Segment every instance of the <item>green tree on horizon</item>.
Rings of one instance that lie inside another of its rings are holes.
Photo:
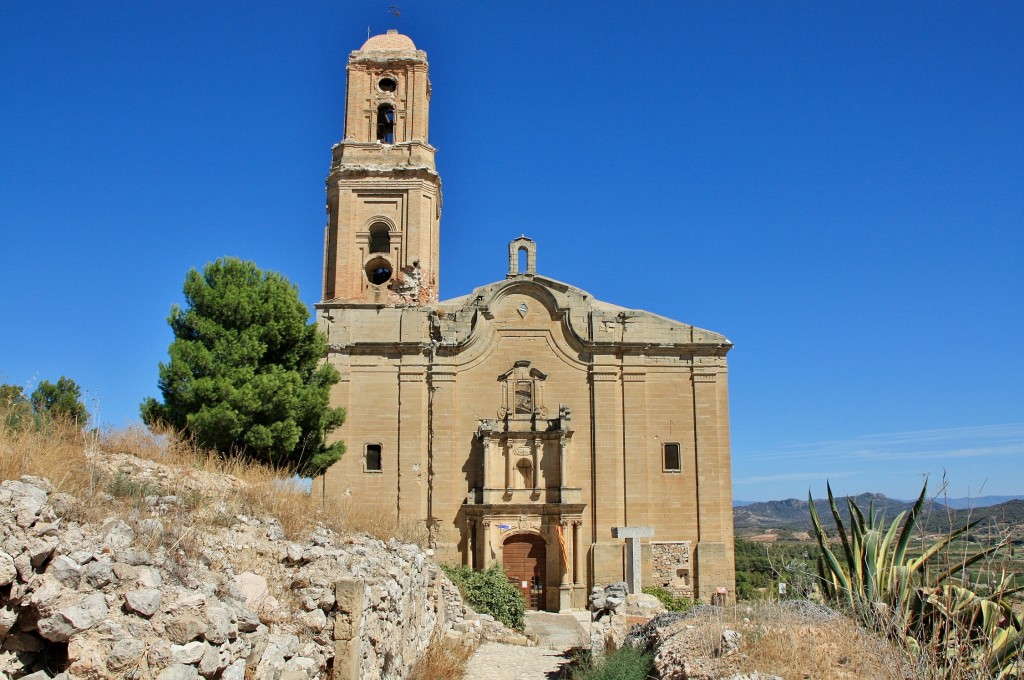
[[[328,433],[344,422],[345,409],[329,407],[329,388],[340,379],[336,369],[321,360],[326,352],[326,339],[309,320],[309,311],[299,298],[298,289],[281,274],[261,271],[253,262],[226,257],[206,265],[202,273],[190,269],[184,283],[185,309],[173,304],[168,320],[175,337],[168,350],[169,362],[159,364],[159,383],[164,402],[148,397],[139,408],[146,424],[164,423],[190,434],[200,445],[306,475],[320,474],[343,456],[344,443],[325,444]]]
[[[0,385],[0,407],[3,417],[0,422],[4,426],[17,429],[21,427],[23,423],[33,415],[31,402],[25,394],[23,386],[4,383]]]
[[[30,396],[31,403],[36,413],[48,415],[55,418],[62,418],[80,424],[83,428],[90,418],[90,414],[81,400],[81,388],[75,381],[62,375],[55,384],[47,380],[42,380]]]
[[[19,428],[29,424],[39,427],[46,420],[58,419],[76,423],[80,427],[84,428],[90,419],[90,414],[81,399],[81,388],[75,381],[62,375],[55,383],[43,379],[30,395],[26,395],[23,386],[10,384],[0,384],[0,408],[3,412],[3,424],[9,427]]]

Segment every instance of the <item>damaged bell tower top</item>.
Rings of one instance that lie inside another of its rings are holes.
[[[327,180],[327,224],[325,238],[323,300],[353,303],[420,305],[438,300],[439,227],[441,204],[441,183],[435,167],[435,150],[428,141],[430,87],[426,52],[417,50],[411,38],[390,29],[386,34],[372,37],[348,57],[344,140],[334,146],[331,170]]]

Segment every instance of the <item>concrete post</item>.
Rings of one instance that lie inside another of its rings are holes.
[[[654,530],[650,527],[612,527],[612,537],[626,539],[626,581],[630,595],[642,592],[641,538],[649,538],[654,536]]]

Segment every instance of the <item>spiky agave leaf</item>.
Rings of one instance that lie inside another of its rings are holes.
[[[852,498],[847,497],[847,503],[850,510],[850,527],[849,531],[851,556],[854,569],[851,573],[851,580],[855,587],[857,596],[864,596],[867,590],[865,581],[864,564],[865,546],[865,524],[863,515]]]
[[[948,545],[956,538],[983,521],[983,519],[978,519],[958,529],[947,534],[927,549],[917,558],[913,558],[907,561],[907,565],[916,572],[927,566],[931,559]],[[926,572],[921,581],[926,585],[936,585],[945,579],[929,579]]]
[[[821,555],[829,570],[833,587],[833,597],[838,596],[839,591],[843,592],[847,597],[849,605],[853,608],[854,604],[853,596],[848,577],[840,565],[838,560],[826,541],[827,536],[822,526],[809,489],[808,495],[810,512],[814,531],[819,547]],[[830,498],[832,492],[829,490]],[[824,571],[824,564],[821,570]]]
[[[926,497],[927,487],[927,479],[926,479],[920,495],[913,507],[902,528],[897,546],[893,556],[893,564],[903,564],[906,551],[914,528],[924,503]]]
[[[989,646],[990,652],[987,665],[989,672],[998,678],[1020,677],[1024,666],[1021,656],[1024,652],[1024,633],[1018,616],[1017,621],[1017,627],[1009,626],[1000,628],[991,635]]]
[[[862,586],[862,595],[870,601],[878,599],[877,564],[877,558],[879,551],[878,531],[874,527],[864,530],[860,558]]]
[[[1002,573],[991,598],[981,597],[967,587],[943,582],[1005,546],[1005,541],[966,557],[933,578],[929,575],[932,559],[952,542],[983,520],[977,520],[946,535],[915,558],[907,558],[906,553],[926,497],[926,485],[909,514],[901,513],[889,526],[870,506],[866,517],[851,498],[849,533],[840,518],[832,491],[828,487],[830,506],[836,521],[847,564],[845,569],[829,546],[810,492],[808,496],[812,521],[821,551],[818,567],[826,595],[837,600],[841,589],[849,604],[864,622],[902,639],[909,650],[920,654],[924,648],[937,658],[958,668],[967,663],[972,670],[996,678],[1024,678],[1024,618],[1014,612],[1005,597],[1024,588],[1014,587],[1012,576]]]
[[[965,570],[972,565],[1006,546],[1007,542],[1003,541],[996,545],[990,547],[978,552],[951,566],[945,571],[935,577],[933,584],[938,585],[957,573]]]
[[[879,579],[879,592],[883,593],[889,591],[892,586],[894,576],[893,569],[895,565],[891,548],[892,542],[905,513],[900,513],[895,519],[886,532],[880,544],[878,552],[876,556],[876,572]]]
[[[830,483],[826,480],[826,486],[830,509],[836,522],[837,529],[843,548],[849,569],[849,573],[853,574],[855,570],[854,562],[849,539],[848,538],[831,489]],[[813,507],[813,501],[811,503]]]

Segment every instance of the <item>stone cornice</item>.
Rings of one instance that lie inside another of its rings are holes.
[[[385,65],[389,67],[408,65],[427,65],[426,51],[418,50],[414,53],[397,53],[381,51],[357,51],[350,52],[348,63],[352,65]]]
[[[437,172],[426,166],[385,165],[357,164],[340,164],[332,167],[328,182],[346,179],[364,179],[378,177],[384,180],[390,180],[410,178],[427,180],[434,184],[440,185],[440,178]]]

